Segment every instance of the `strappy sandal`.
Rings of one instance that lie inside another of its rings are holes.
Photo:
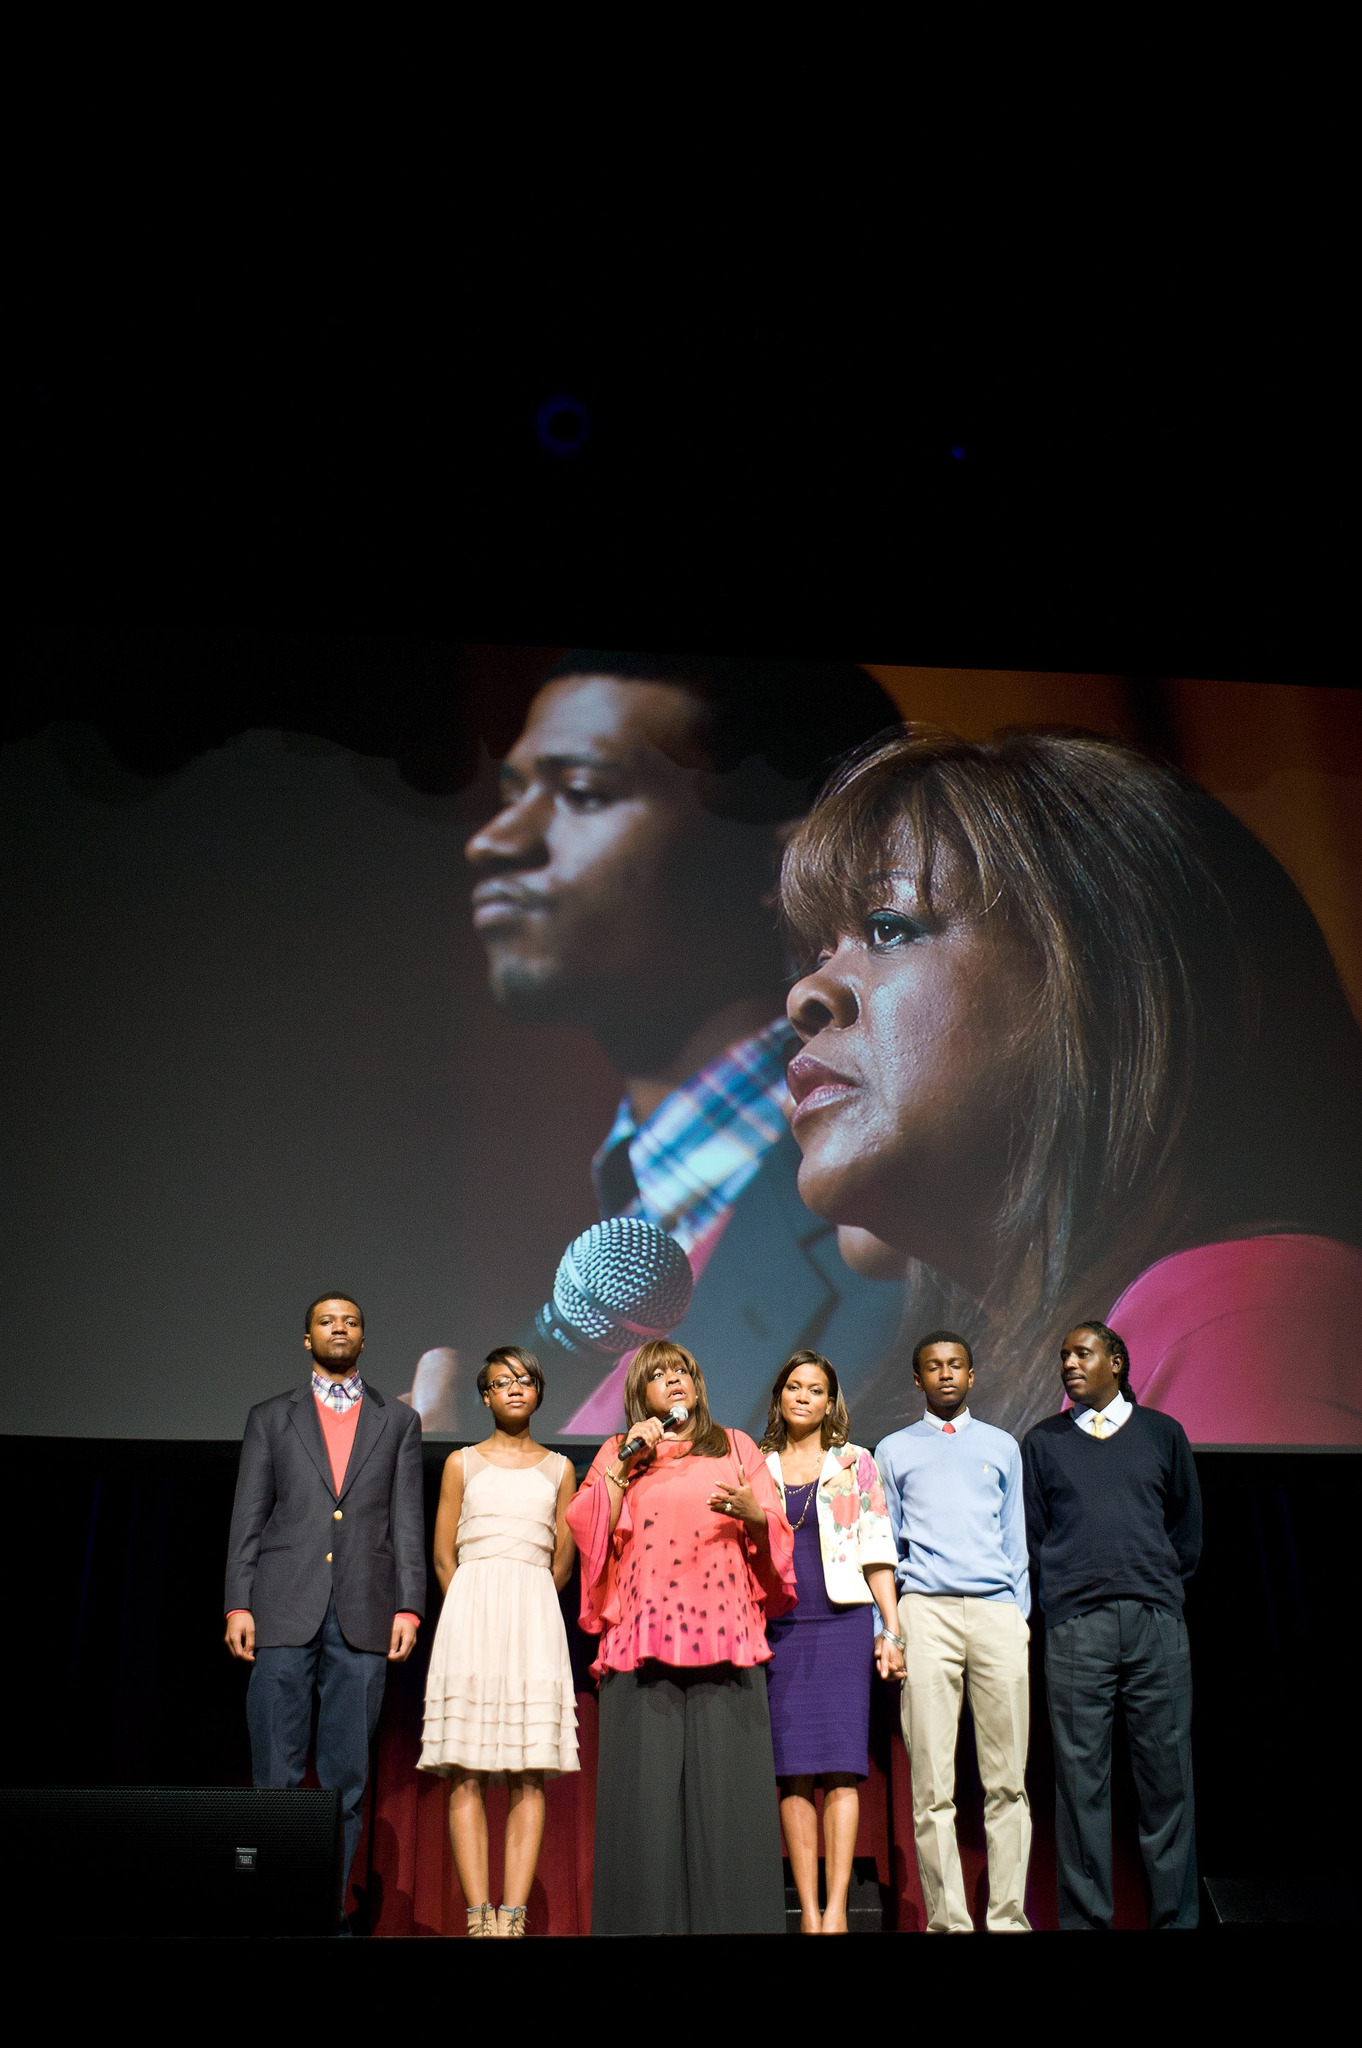
[[[470,1938],[485,1938],[497,1936],[498,1930],[496,1914],[490,1902],[482,1905],[467,1908],[467,1933]]]
[[[523,1906],[512,1907],[500,1906],[497,1910],[497,1934],[503,1938],[524,1938],[527,1934],[527,1907]]]

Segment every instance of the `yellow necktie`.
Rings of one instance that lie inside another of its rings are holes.
[[[1094,1417],[1093,1430],[1093,1436],[1099,1440],[1103,1440],[1106,1433],[1106,1425],[1100,1414]]]

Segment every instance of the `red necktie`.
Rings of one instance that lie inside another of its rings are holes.
[[[943,1424],[942,1431],[943,1434],[956,1434],[954,1427],[951,1423],[947,1422]]]

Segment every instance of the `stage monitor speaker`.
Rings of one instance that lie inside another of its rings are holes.
[[[0,1840],[3,1844],[0,1911],[7,1934],[71,1932],[125,1936],[330,1936],[338,1929],[341,1897],[342,1819],[340,1792],[307,1789],[179,1788],[13,1789],[0,1789]]]
[[[1362,1916],[1358,1892],[1345,1882],[1324,1877],[1286,1877],[1270,1878],[1204,1878],[1203,1885],[1210,1907],[1210,1924],[1217,1926],[1336,1926],[1357,1924]]]

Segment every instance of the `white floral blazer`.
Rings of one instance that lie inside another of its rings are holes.
[[[827,1450],[820,1475],[817,1499],[817,1516],[827,1598],[836,1605],[868,1604],[874,1598],[863,1574],[866,1566],[883,1565],[896,1566],[899,1554],[891,1529],[880,1476],[871,1452],[850,1443]],[[778,1452],[766,1457],[784,1507],[785,1493]]]

